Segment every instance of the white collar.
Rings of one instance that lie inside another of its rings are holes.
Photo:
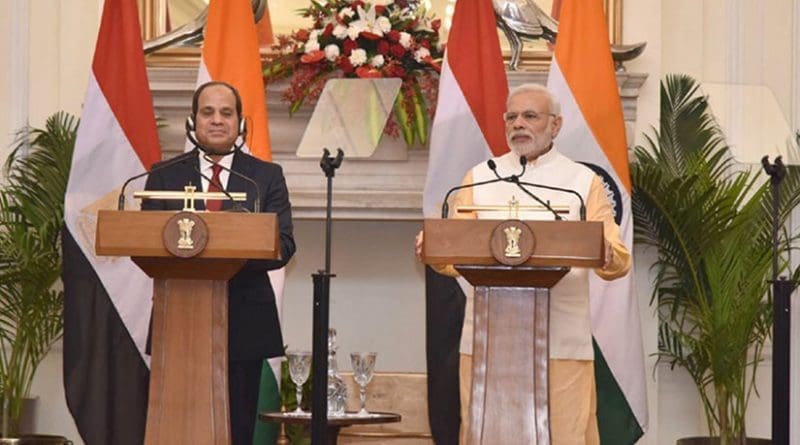
[[[199,150],[198,151],[200,170],[204,172],[206,171],[210,171],[213,165],[213,162],[206,158],[205,153]],[[232,155],[223,156],[218,164],[222,166],[224,170],[231,169],[233,160],[234,154],[230,154]]]

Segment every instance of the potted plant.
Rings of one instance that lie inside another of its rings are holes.
[[[710,435],[720,437],[712,441],[684,443],[709,443],[734,444],[757,443],[746,439],[745,414],[750,397],[755,393],[755,376],[765,343],[771,332],[771,309],[770,284],[772,261],[771,218],[771,196],[766,175],[758,169],[736,164],[723,134],[715,122],[706,99],[698,90],[698,84],[688,76],[673,75],[666,78],[661,87],[661,126],[655,137],[649,137],[645,146],[636,147],[632,170],[633,190],[632,205],[634,214],[636,241],[657,249],[657,260],[652,267],[655,273],[651,303],[656,304],[659,316],[659,360],[686,369],[695,383],[702,401]],[[782,224],[800,200],[800,175],[796,168],[789,168],[783,185],[779,219]],[[782,253],[787,253],[792,240],[784,236],[778,249]],[[780,273],[788,273],[788,261],[780,260]]]
[[[0,189],[0,400],[2,408],[2,437],[17,437],[23,399],[28,397],[36,369],[52,346],[62,335],[63,323],[62,314],[63,292],[57,284],[61,270],[61,258],[59,232],[63,223],[64,197],[76,134],[78,120],[63,111],[48,118],[44,129],[25,129],[20,132],[14,147],[5,164],[5,183]],[[35,443],[66,443],[64,438],[39,436]]]

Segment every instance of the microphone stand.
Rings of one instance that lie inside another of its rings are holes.
[[[789,280],[784,276],[778,277],[778,266],[780,211],[780,191],[781,183],[786,174],[786,169],[779,155],[772,165],[766,155],[762,159],[763,170],[769,175],[772,193],[772,217],[773,221],[772,234],[772,278],[771,282],[773,287],[773,358],[772,381],[772,443],[778,445],[789,445],[790,407],[790,345],[791,295],[797,283],[793,280]]]
[[[337,149],[337,154],[335,158],[331,156],[328,149],[323,149],[320,165],[327,179],[327,194],[325,244],[325,268],[312,275],[314,287],[313,296],[313,339],[312,360],[313,378],[311,424],[312,429],[311,441],[312,445],[324,445],[328,443],[327,418],[328,332],[329,324],[330,279],[336,276],[331,273],[331,240],[332,218],[332,187],[335,170],[341,165],[344,155],[342,149]]]

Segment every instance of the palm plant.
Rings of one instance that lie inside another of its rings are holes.
[[[14,147],[5,164],[6,183],[0,190],[0,400],[2,404],[2,431],[5,436],[15,436],[18,431],[22,400],[28,396],[35,371],[53,343],[61,337],[63,324],[62,313],[63,291],[56,286],[61,270],[61,254],[58,239],[63,220],[64,198],[78,121],[67,113],[58,113],[48,118],[44,129],[25,129],[19,133]]]
[[[755,390],[755,375],[765,342],[771,331],[771,302],[769,281],[772,267],[771,196],[766,176],[760,170],[736,164],[723,134],[715,122],[705,97],[698,93],[698,85],[690,76],[667,76],[661,87],[661,126],[656,135],[648,138],[645,146],[636,147],[632,176],[634,186],[632,203],[637,241],[656,248],[659,257],[653,266],[655,274],[651,304],[655,302],[660,316],[658,360],[687,370],[699,390],[711,436],[719,435],[722,445],[745,443],[745,412],[749,399]],[[780,204],[779,220],[782,224],[800,200],[800,171],[789,167]],[[787,253],[791,240],[784,236],[779,247],[781,253]],[[780,270],[785,273],[789,263],[781,260]]]

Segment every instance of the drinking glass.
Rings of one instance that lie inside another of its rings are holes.
[[[304,414],[301,408],[303,385],[309,378],[312,357],[312,353],[309,351],[290,351],[286,354],[289,364],[289,368],[291,380],[295,383],[296,387],[297,408],[292,412],[295,414]]]
[[[351,363],[353,371],[353,375],[354,379],[360,388],[360,401],[361,407],[358,413],[359,416],[366,416],[369,414],[365,408],[366,398],[366,388],[372,378],[376,359],[376,352],[353,352],[351,355]]]

